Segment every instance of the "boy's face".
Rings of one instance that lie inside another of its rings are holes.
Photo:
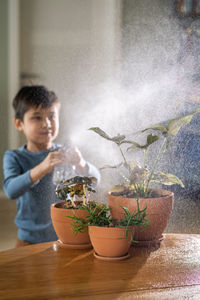
[[[40,106],[36,108],[33,107],[28,110],[24,115],[23,121],[16,119],[14,120],[16,128],[21,131],[23,131],[26,137],[27,141],[27,149],[34,152],[44,150],[51,148],[53,140],[57,137],[59,129],[59,113],[60,105],[58,102],[54,102],[51,107],[47,108],[41,108]]]

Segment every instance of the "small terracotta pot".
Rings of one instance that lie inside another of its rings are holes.
[[[135,228],[134,240],[143,242],[148,241],[153,241],[158,242],[162,240],[162,234],[164,231],[170,218],[173,207],[174,195],[172,192],[165,190],[154,190],[161,197],[151,198],[139,198],[139,204],[141,209],[145,208],[145,204],[147,204],[147,211],[146,218],[150,218],[150,222],[148,227],[141,229]],[[123,215],[123,211],[120,205],[128,208],[132,214],[137,208],[137,203],[135,198],[130,198],[115,196],[109,193],[108,196],[108,205],[111,210],[111,216],[115,219],[122,219]]]
[[[88,231],[81,233],[79,232],[75,235],[72,230],[72,226],[73,222],[74,221],[69,218],[66,217],[69,216],[73,216],[73,210],[75,214],[75,215],[81,217],[81,218],[85,218],[88,214],[86,211],[78,209],[67,209],[59,207],[59,205],[64,202],[58,202],[51,205],[51,216],[54,229],[59,239],[60,245],[67,248],[81,249],[86,248],[91,248],[91,244],[89,236]]]
[[[131,243],[130,244],[131,236],[130,232],[129,231],[126,239],[125,236],[125,229],[116,227],[105,227],[93,226],[89,226],[88,229],[91,242],[96,254],[97,254],[102,257],[122,257],[128,253]]]

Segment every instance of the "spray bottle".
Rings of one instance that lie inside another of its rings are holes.
[[[54,167],[53,178],[53,183],[56,185],[62,181],[64,181],[75,176],[75,166],[72,166],[65,163],[59,165]],[[69,142],[65,142],[61,148],[62,152],[65,153],[67,149],[71,147],[71,143]]]

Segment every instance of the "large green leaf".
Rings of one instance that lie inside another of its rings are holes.
[[[166,146],[164,151],[166,151],[169,147],[173,139],[177,134],[181,128],[185,125],[189,124],[191,121],[194,115],[200,112],[200,107],[199,109],[195,109],[192,113],[182,117],[178,117],[171,120],[169,122],[167,126],[167,136],[166,134],[167,139]]]
[[[118,135],[114,137],[110,137],[107,133],[98,127],[92,127],[88,129],[91,130],[98,134],[102,137],[106,139],[116,143],[119,144],[125,139],[125,135],[120,135],[119,133]]]
[[[168,134],[175,136],[177,134],[181,127],[191,122],[192,119],[194,115],[200,112],[200,108],[196,109],[192,112],[192,113],[182,117],[178,117],[173,119],[169,121],[167,128]]]
[[[162,184],[170,186],[171,185],[177,184],[181,186],[182,187],[184,187],[184,184],[183,183],[179,178],[172,174],[168,173],[168,174],[161,172],[157,173],[154,173],[153,177],[151,181],[154,182],[162,183]]]
[[[168,126],[168,135],[170,135],[175,136],[181,128],[183,126],[191,122],[192,118],[193,118],[193,114],[192,114],[182,117],[174,119],[169,122],[167,128]]]
[[[185,116],[174,118],[169,121],[167,126],[157,125],[152,126],[143,130],[142,133],[148,130],[154,130],[159,131],[166,137],[167,135],[168,140],[168,144],[178,132],[181,128],[181,127],[190,123],[194,115],[200,112],[200,108],[197,108],[191,113]]]
[[[98,134],[102,137],[106,139],[110,140],[110,138],[103,130],[98,127],[92,127],[87,130],[91,130]]]

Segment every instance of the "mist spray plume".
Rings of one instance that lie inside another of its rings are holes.
[[[120,155],[114,145],[109,144],[87,130],[91,127],[100,127],[112,136],[119,134],[125,134],[128,138],[134,132],[141,130],[154,124],[165,122],[170,119],[177,116],[184,115],[186,111],[185,104],[189,99],[191,84],[190,80],[184,77],[184,72],[187,68],[187,74],[193,73],[188,70],[188,64],[184,65],[184,61],[178,63],[178,57],[180,45],[180,37],[184,30],[178,26],[175,20],[170,19],[160,11],[160,15],[149,15],[144,19],[136,17],[133,21],[131,27],[130,24],[122,28],[123,38],[121,69],[121,73],[118,79],[110,77],[101,82],[92,80],[90,76],[85,76],[86,70],[83,74],[84,80],[80,80],[78,88],[74,91],[71,101],[67,103],[66,116],[68,111],[72,116],[66,125],[67,127],[70,123],[70,129],[67,129],[70,140],[82,150],[86,158],[99,167],[105,164],[113,163],[114,165],[118,160]],[[102,177],[101,189],[106,185],[105,189],[116,181],[115,175],[119,174],[112,175],[105,170]],[[144,1],[141,9],[144,9],[143,14],[148,9],[144,7]],[[141,34],[137,33],[140,28]]]

